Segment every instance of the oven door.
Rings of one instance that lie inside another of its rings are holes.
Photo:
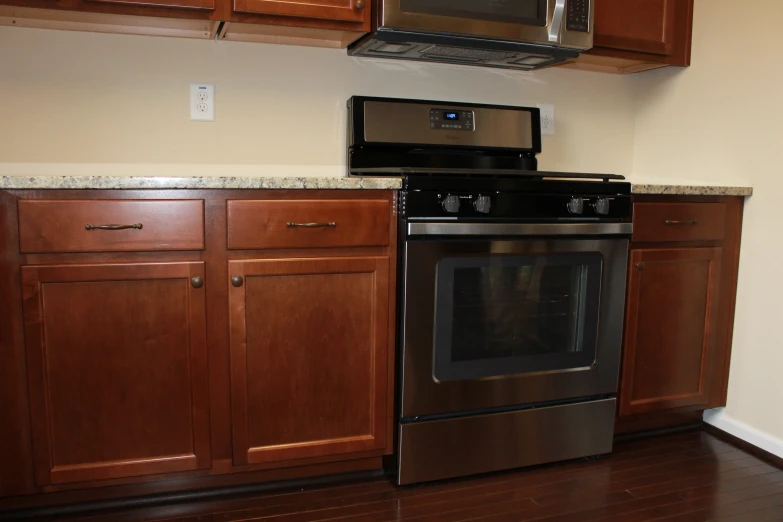
[[[379,0],[380,14],[380,29],[399,30],[427,33],[441,33],[459,36],[469,36],[487,39],[521,41],[529,43],[548,45],[556,44],[585,49],[592,47],[592,23],[593,11],[592,0],[588,3],[589,20],[587,32],[566,30],[566,0],[508,0],[492,1],[460,0]]]
[[[458,412],[468,412],[616,394],[620,359],[630,224],[496,225],[452,223],[416,223],[409,225],[404,251],[404,271],[402,345],[402,418]]]

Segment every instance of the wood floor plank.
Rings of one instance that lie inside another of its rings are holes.
[[[762,522],[783,520],[783,471],[705,432],[693,431],[618,443],[612,455],[604,458],[576,461],[403,488],[395,487],[389,479],[291,490],[280,490],[235,497],[92,514],[87,516],[58,519],[70,522],[312,522],[330,521],[337,522],[519,522],[531,520],[542,522],[643,522],[663,520],[670,522]]]
[[[648,522],[711,508],[717,508],[739,501],[768,496],[775,496],[783,494],[783,485],[777,483],[758,487],[747,486],[742,489],[728,491],[714,496],[710,495],[687,499],[681,502],[672,503],[632,512],[619,517],[615,516],[596,519],[601,522]]]

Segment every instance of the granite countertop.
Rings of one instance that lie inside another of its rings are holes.
[[[390,189],[395,190],[401,188],[401,179],[393,177],[338,177],[334,176],[314,177],[232,176],[178,177],[137,177],[115,176],[47,176],[0,176],[0,189],[157,189]]]
[[[355,177],[321,176],[292,177],[284,176],[214,176],[178,177],[80,176],[0,176],[0,189],[363,189],[396,190],[401,188],[401,179],[396,177]],[[751,196],[754,188],[746,186],[724,186],[669,184],[654,184],[632,183],[632,193],[638,194],[696,195],[713,196]]]
[[[652,184],[632,183],[632,193],[641,195],[645,194],[654,195],[690,195],[713,196],[751,196],[754,188],[746,186],[696,185]]]

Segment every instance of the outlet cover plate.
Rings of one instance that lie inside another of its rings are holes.
[[[555,106],[552,104],[540,103],[536,105],[540,109],[541,125],[541,129],[542,135],[555,135]]]
[[[190,119],[193,121],[215,121],[215,84],[190,84]]]

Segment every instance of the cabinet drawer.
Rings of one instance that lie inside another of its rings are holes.
[[[228,216],[228,249],[258,249],[328,247],[384,246],[389,245],[389,233],[391,213],[390,204],[388,200],[231,200],[227,202]]]
[[[116,251],[149,251],[204,250],[204,204],[202,200],[21,200],[19,204],[19,233],[20,249],[22,253],[106,252]]]
[[[722,241],[725,233],[726,207],[725,203],[634,203],[634,230],[632,238],[634,242]]]

